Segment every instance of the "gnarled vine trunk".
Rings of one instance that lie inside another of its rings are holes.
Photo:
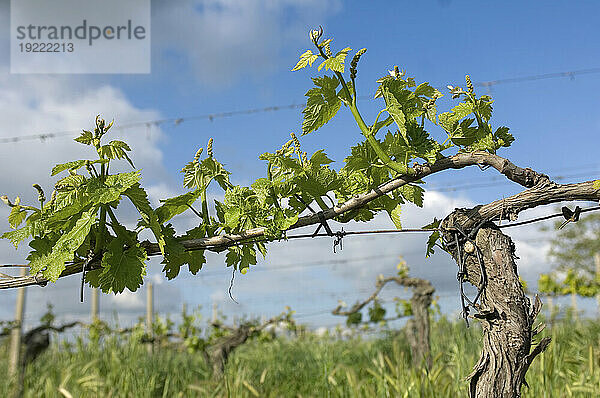
[[[214,378],[218,378],[222,377],[228,360],[231,353],[240,346],[243,345],[254,332],[254,329],[248,325],[244,324],[235,329],[231,329],[231,334],[220,338],[214,343],[208,347],[204,352],[205,358],[207,362],[212,368]]]
[[[276,325],[284,321],[289,326],[295,326],[294,322],[291,318],[292,313],[288,311],[267,320],[258,325],[251,322],[242,323],[239,327],[229,327],[219,322],[215,322],[211,325],[218,329],[223,329],[228,331],[229,333],[217,339],[203,350],[203,353],[206,361],[212,368],[212,376],[217,379],[223,376],[227,362],[232,352],[242,345],[249,339],[253,337],[262,331],[270,325]]]
[[[525,375],[534,357],[544,350],[550,342],[549,338],[542,339],[532,351],[532,340],[537,332],[533,328],[533,322],[541,307],[541,303],[537,297],[533,307],[525,294],[518,276],[514,244],[510,238],[502,233],[495,224],[487,222],[477,232],[474,240],[475,251],[465,250],[463,241],[457,247],[449,244],[447,248],[455,260],[464,259],[466,275],[464,279],[480,289],[481,267],[477,255],[478,250],[482,260],[486,283],[481,295],[480,305],[473,316],[481,322],[483,333],[483,349],[479,360],[470,376],[470,397],[475,398],[501,397],[505,398],[520,397],[521,385],[526,384]],[[465,210],[457,210],[446,218],[442,224],[445,242],[455,242],[455,227],[475,226],[474,220],[467,217]]]

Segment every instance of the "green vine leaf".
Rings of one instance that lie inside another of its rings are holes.
[[[408,317],[413,315],[412,306],[410,302],[410,301],[403,299],[398,299],[396,303],[396,313],[400,316]]]
[[[477,138],[468,148],[469,150],[480,151],[487,151],[491,153],[495,153],[496,149],[497,149],[496,144],[494,137],[491,133],[487,133],[482,129],[478,129],[479,134]]]
[[[373,305],[370,307],[368,309],[369,318],[370,322],[376,323],[379,322],[383,321],[386,313],[386,309],[382,307],[378,300],[374,300]]]
[[[335,72],[344,73],[345,65],[344,66],[345,59],[348,53],[352,50],[349,46],[340,51],[333,57],[328,58],[319,65],[318,70],[319,72],[323,67],[327,70],[331,70]]]
[[[163,271],[168,279],[170,280],[174,278],[179,274],[181,266],[183,266],[188,260],[188,256],[184,246],[173,236],[175,231],[171,227],[170,223],[168,227],[170,234],[166,235],[166,253],[162,262],[164,264]]]
[[[232,266],[236,269],[240,271],[244,270],[250,267],[250,265],[256,265],[257,261],[256,256],[256,250],[254,249],[252,244],[246,244],[239,246],[229,247],[226,256],[226,262],[227,266]]]
[[[104,180],[98,177],[90,178],[87,183],[82,198],[82,206],[88,203],[95,204],[107,204],[118,200],[125,191],[139,182],[141,178],[139,170],[127,173],[121,173],[113,175],[108,175]]]
[[[327,76],[312,78],[316,87],[309,90],[306,94],[308,98],[306,107],[303,109],[304,119],[302,126],[303,135],[310,133],[321,127],[334,117],[341,105],[341,101],[337,94],[336,89],[339,83],[336,78]]]
[[[360,312],[355,312],[348,315],[346,320],[346,324],[349,326],[357,325],[361,323],[362,321],[362,313]]]
[[[390,218],[398,230],[402,230],[401,217],[401,206],[399,203],[392,211],[388,212]]]
[[[65,170],[76,171],[81,168],[89,164],[104,164],[109,162],[109,159],[97,159],[95,160],[80,160],[72,161],[56,165],[52,168],[51,175],[52,176],[56,175]]]
[[[87,130],[83,130],[79,137],[75,138],[74,140],[85,145],[91,145],[95,143],[95,140],[99,142],[99,140],[95,138],[92,132]]]
[[[189,272],[195,276],[199,270],[200,271],[206,262],[206,258],[202,249],[197,251],[191,251],[187,253],[188,257],[187,261]]]
[[[438,97],[436,98],[442,97],[442,93],[434,87],[432,86],[427,82],[424,82],[420,84],[414,89],[414,95],[417,96],[424,96],[426,97],[431,98]]]
[[[101,158],[116,159],[126,159],[129,164],[134,168],[135,167],[132,161],[127,154],[126,151],[131,151],[131,148],[125,142],[117,140],[113,140],[106,145],[101,146],[98,150],[98,154]]]
[[[27,260],[31,262],[36,258],[50,253],[54,244],[55,244],[58,239],[59,235],[55,233],[53,234],[49,234],[43,237],[37,237],[29,242],[29,246],[34,250],[29,253]]]
[[[126,288],[133,292],[137,290],[143,283],[143,278],[146,274],[146,268],[147,252],[136,242],[132,247],[126,247],[126,241],[120,237],[117,237],[108,245],[107,250],[102,259],[102,270],[98,276],[99,288],[106,293],[112,292],[117,293],[122,293]]]
[[[140,224],[150,229],[153,233],[156,239],[162,254],[165,255],[165,241],[162,233],[161,224],[156,213],[149,202],[146,191],[141,187],[139,183],[136,183],[123,192],[123,194],[130,199],[130,200],[137,209],[141,216]]]
[[[441,235],[439,231],[435,231],[428,237],[426,249],[426,257],[429,257],[436,252],[434,250],[435,245],[437,242],[441,237]]]
[[[406,125],[406,118],[404,113],[399,102],[389,88],[388,85],[384,84],[382,91],[383,96],[386,103],[386,109],[390,116],[391,116],[398,127],[400,132],[407,144],[408,140]]]
[[[485,121],[489,121],[491,118],[493,108],[492,105],[493,101],[489,96],[485,95],[477,99],[474,108],[482,117]]]
[[[441,237],[440,231],[436,230],[429,237],[427,242],[426,253],[427,258],[431,256],[431,255],[435,253],[434,248],[437,242]],[[433,222],[421,228],[425,229],[438,229],[442,221],[434,218]]]
[[[406,184],[399,188],[399,190],[404,198],[409,201],[413,203],[419,207],[423,207],[423,203],[424,191],[420,186],[410,184]]]
[[[291,71],[296,71],[304,68],[307,66],[312,66],[313,63],[319,58],[319,54],[313,54],[311,50],[307,50],[307,51],[303,53],[300,57],[300,59],[298,62]]]
[[[27,211],[23,209],[20,205],[14,205],[16,206],[12,207],[8,217],[8,221],[11,228],[16,229],[21,225],[26,218],[27,216]]]
[[[175,216],[182,213],[190,208],[196,200],[200,197],[202,191],[200,188],[186,193],[163,201],[162,205],[155,210],[158,217],[159,222],[162,223],[169,221]]]
[[[164,265],[163,270],[168,279],[173,279],[178,275],[182,266],[188,263],[188,268],[191,273],[195,275],[203,266],[207,262],[203,250],[193,251],[186,251],[185,247],[179,242],[179,239],[198,239],[206,236],[206,231],[203,227],[199,227],[187,232],[185,236],[178,238],[175,237],[175,232],[171,224],[163,227],[163,233],[165,237],[166,247],[164,258],[162,262]]]
[[[50,281],[55,282],[65,268],[65,262],[74,260],[74,255],[77,249],[82,245],[90,231],[92,225],[96,219],[97,208],[94,207],[82,213],[83,214],[77,220],[74,226],[65,233],[61,235],[52,248],[50,253],[35,258],[29,263],[30,269],[30,273],[34,275],[40,272]]]
[[[4,239],[8,239],[13,245],[17,249],[19,244],[31,236],[31,229],[29,226],[25,226],[25,227],[4,233],[0,238]]]
[[[474,118],[466,118],[459,123],[457,122],[452,124],[452,131],[449,131],[452,143],[458,146],[468,147],[478,140],[479,130],[477,127],[471,126],[475,120]],[[440,123],[449,123],[445,121],[442,122],[442,115],[440,115]]]
[[[462,102],[457,105],[449,112],[445,112],[437,116],[441,126],[449,133],[452,134],[457,130],[459,121],[469,115],[473,113],[474,109],[472,103],[468,102]]]
[[[499,149],[501,147],[508,147],[513,143],[515,139],[513,135],[509,133],[509,128],[504,126],[497,128],[494,134],[496,143],[496,149]]]
[[[291,209],[275,209],[273,216],[273,223],[271,228],[267,228],[266,235],[274,239],[280,237],[282,232],[285,231],[297,222],[299,215]]]
[[[182,170],[184,174],[184,187],[192,189],[198,188],[205,191],[213,179],[220,185],[222,189],[226,189],[231,186],[229,179],[229,173],[222,164],[217,161],[211,156],[200,161],[195,160],[188,163]]]
[[[328,158],[323,149],[317,151],[310,157],[310,162],[313,167],[318,167],[322,165],[326,165],[334,162],[334,161]]]
[[[301,190],[305,192],[314,198],[319,198],[326,195],[329,192],[338,189],[342,184],[335,171],[325,167],[318,167],[311,170],[307,170],[303,176],[299,176],[297,183]]]

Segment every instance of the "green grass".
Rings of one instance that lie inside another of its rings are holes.
[[[478,327],[466,328],[463,322],[449,322],[443,319],[432,324],[432,350],[434,365],[430,371],[411,367],[408,346],[402,334],[390,335],[378,339],[354,338],[346,340],[308,335],[292,339],[280,338],[271,341],[255,340],[238,349],[231,357],[223,380],[213,381],[201,354],[162,348],[150,354],[144,345],[115,337],[107,338],[100,347],[84,343],[80,340],[72,346],[55,345],[26,370],[25,397],[61,397],[61,391],[74,397],[225,397],[445,397],[468,396],[465,378],[478,358],[480,346],[480,331]],[[593,321],[577,322],[566,320],[554,324],[552,329],[543,333],[552,337],[553,341],[548,350],[534,361],[527,378],[530,388],[523,387],[523,397],[596,397],[600,388],[600,323]],[[6,375],[6,346],[0,347],[0,372]],[[10,386],[4,381],[0,388],[0,396],[10,396]]]

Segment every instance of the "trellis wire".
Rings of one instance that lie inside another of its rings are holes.
[[[420,228],[411,228],[407,229],[401,229],[399,230],[393,229],[355,231],[342,231],[331,235],[326,233],[310,234],[301,234],[288,236],[284,239],[298,239],[320,237],[339,237],[341,232],[342,237],[350,235],[386,234],[395,233],[416,233],[442,231],[442,228],[434,228],[430,229]],[[505,228],[525,225],[534,223],[558,217],[563,217],[562,212],[518,222],[496,226],[499,228]],[[7,283],[11,281],[18,281],[23,279],[23,277],[15,277],[4,274],[0,274],[0,281]],[[246,241],[238,241],[230,246],[235,246],[268,241],[265,239],[254,239]],[[600,206],[596,206],[582,209],[580,213],[600,210]],[[7,264],[9,265],[0,265],[0,267],[27,267],[27,265]],[[149,253],[149,255],[155,255],[158,253]],[[31,278],[31,275],[25,278]],[[10,288],[10,286],[6,286],[5,288]]]
[[[278,105],[234,111],[229,111],[200,115],[196,115],[181,117],[176,117],[129,123],[114,127],[113,130],[122,130],[131,128],[144,126],[147,128],[154,126],[159,126],[168,123],[172,123],[175,127],[185,121],[194,120],[207,120],[211,121],[221,118],[227,118],[236,116],[278,111],[289,109],[300,109],[305,107],[305,104],[295,104]],[[542,74],[477,82],[472,83],[475,86],[488,88],[498,85],[505,84],[567,77],[573,79],[578,75],[595,74],[600,73],[600,67],[568,71]],[[80,132],[82,130],[67,130],[65,131],[42,133],[0,138],[0,144],[7,143],[14,143],[29,140],[34,140],[38,139],[43,142],[50,139],[66,136],[71,136]],[[361,96],[360,99],[370,99],[372,96]]]

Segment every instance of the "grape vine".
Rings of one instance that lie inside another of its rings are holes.
[[[258,179],[248,187],[232,184],[226,167],[215,159],[210,139],[204,156],[202,147],[182,170],[186,193],[166,200],[156,209],[151,206],[146,192],[140,184],[141,175],[128,155],[130,147],[123,141],[102,142],[112,125],[97,117],[93,131],[84,130],[76,141],[95,149],[97,159],[72,161],[54,166],[51,175],[68,174],[56,182],[50,200],[46,201],[44,190],[38,184],[33,185],[39,193],[39,207],[22,204],[18,196],[12,202],[5,195],[1,198],[11,209],[8,221],[13,230],[2,234],[16,246],[30,238],[28,259],[31,275],[39,275],[52,282],[56,281],[69,264],[77,264],[85,273],[85,282],[106,292],[134,291],[142,285],[151,244],[139,240],[140,232],[151,230],[163,260],[163,271],[169,279],[175,278],[184,264],[195,275],[206,261],[203,248],[192,250],[184,242],[230,236],[249,236],[248,231],[260,229],[261,238],[246,243],[242,237],[216,249],[226,250],[225,263],[245,274],[257,261],[257,251],[264,257],[267,253],[266,242],[286,238],[286,231],[298,225],[301,215],[314,202],[322,212],[338,208],[401,177],[405,181],[397,187],[372,197],[358,205],[329,217],[341,223],[370,220],[384,210],[398,229],[402,228],[400,221],[401,206],[407,202],[423,206],[422,177],[441,169],[465,167],[453,163],[460,154],[485,152],[494,155],[499,148],[510,146],[514,139],[506,127],[491,128],[492,100],[488,95],[477,96],[467,75],[465,88],[448,86],[453,99],[462,100],[449,111],[438,114],[436,102],[443,94],[426,82],[418,84],[397,67],[378,80],[374,100],[383,99],[383,107],[371,125],[367,123],[358,108],[355,82],[358,74],[358,64],[366,49],[357,50],[346,72],[345,61],[352,49],[347,46],[333,55],[332,39],[323,39],[323,29],[308,33],[314,49],[303,52],[293,71],[304,69],[321,60],[317,70],[330,73],[312,78],[314,85],[306,94],[307,102],[303,112],[302,135],[313,133],[331,120],[343,106],[351,111],[363,139],[351,148],[342,168],[336,170],[329,166],[332,161],[322,149],[310,155],[303,151],[300,140],[295,134],[275,152],[262,154],[259,158],[266,162],[266,176]],[[114,213],[123,199],[130,201],[139,213],[139,220],[135,229],[127,229]],[[178,235],[170,221],[186,210],[198,215],[198,226]],[[213,184],[224,192],[224,201],[214,201],[215,214],[209,214],[208,191]],[[110,164],[119,160],[127,161],[134,171],[110,174]],[[436,140],[428,130],[437,126],[442,129],[442,140]],[[435,231],[428,243],[429,254],[440,234]],[[434,221],[429,227],[435,228],[440,222]]]

